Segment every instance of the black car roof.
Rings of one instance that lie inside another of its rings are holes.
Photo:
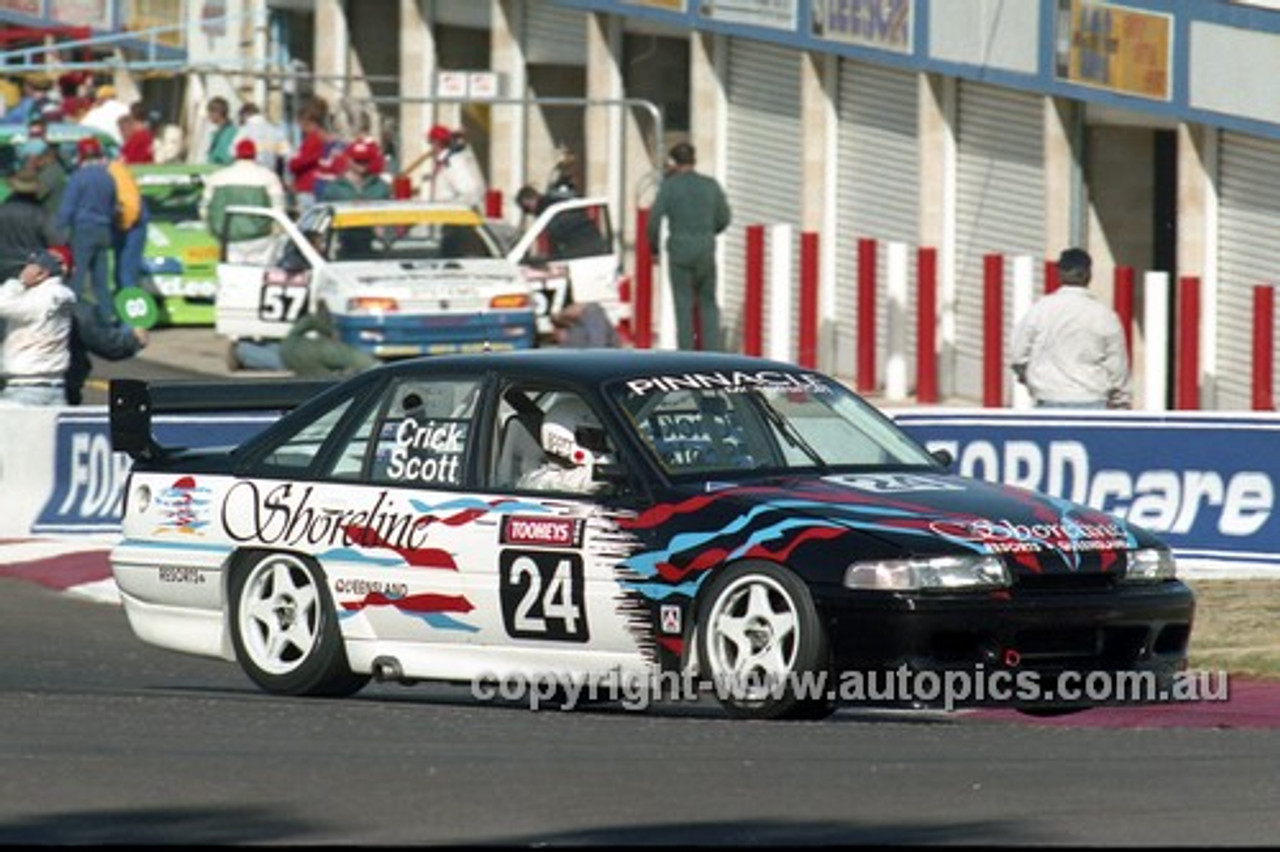
[[[776,370],[793,372],[808,371],[793,364],[731,353],[610,349],[539,349],[505,352],[431,356],[397,362],[381,367],[380,371],[419,373],[426,367],[428,372],[475,373],[494,371],[532,376],[543,374],[549,379],[561,379],[582,384],[598,384],[645,375],[696,372]]]

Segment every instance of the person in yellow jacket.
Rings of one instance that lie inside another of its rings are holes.
[[[127,164],[121,159],[116,158],[109,163],[107,169],[115,184],[117,197],[117,217],[112,229],[112,248],[114,259],[114,279],[117,292],[126,288],[139,286],[144,272],[144,253],[149,217],[145,200]]]

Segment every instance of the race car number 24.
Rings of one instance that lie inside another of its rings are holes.
[[[500,557],[501,600],[506,631],[513,638],[552,640],[571,642],[586,642],[589,637],[585,606],[584,577],[581,557],[577,554],[516,550],[503,550]]]

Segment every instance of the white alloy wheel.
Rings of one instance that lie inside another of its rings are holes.
[[[261,561],[249,572],[237,611],[237,616],[247,655],[254,664],[269,674],[280,675],[291,673],[313,652],[319,640],[318,632],[321,621],[319,597],[314,579],[294,558],[282,556]]]
[[[701,601],[699,621],[699,652],[705,674],[709,676],[716,696],[731,715],[749,718],[822,718],[834,711],[834,703],[826,698],[825,690],[835,686],[821,677],[828,671],[826,635],[806,584],[793,573],[768,562],[745,562],[723,570],[713,581]],[[808,693],[804,687],[819,687],[819,694]]]
[[[322,571],[310,561],[292,553],[259,553],[239,562],[230,578],[231,632],[237,658],[250,679],[269,692],[290,695],[341,696],[353,694],[365,685],[370,677],[351,673],[334,609],[324,584]]]
[[[743,701],[759,701],[767,697],[774,686],[781,684],[795,671],[798,622],[796,606],[786,591],[772,578],[762,575],[746,575],[730,583],[717,598],[706,626],[709,636],[709,662],[716,674],[727,677],[735,688],[741,688]]]

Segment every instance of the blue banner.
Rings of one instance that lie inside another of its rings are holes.
[[[1135,412],[1095,412],[1089,413],[921,410],[893,412],[896,423],[931,450],[946,449],[955,459],[955,472],[1064,497],[1129,520],[1159,535],[1177,552],[1180,562],[1280,568],[1280,522],[1275,513],[1275,480],[1280,474],[1280,419],[1268,414],[1175,413],[1146,415]]]
[[[100,533],[119,532],[121,522],[123,489],[131,464],[128,455],[111,451],[108,415],[104,412],[64,413],[57,416],[53,489],[31,529],[32,534]],[[234,446],[278,419],[278,413],[260,412],[235,416],[158,416],[154,425],[155,438],[162,446],[202,447]]]

